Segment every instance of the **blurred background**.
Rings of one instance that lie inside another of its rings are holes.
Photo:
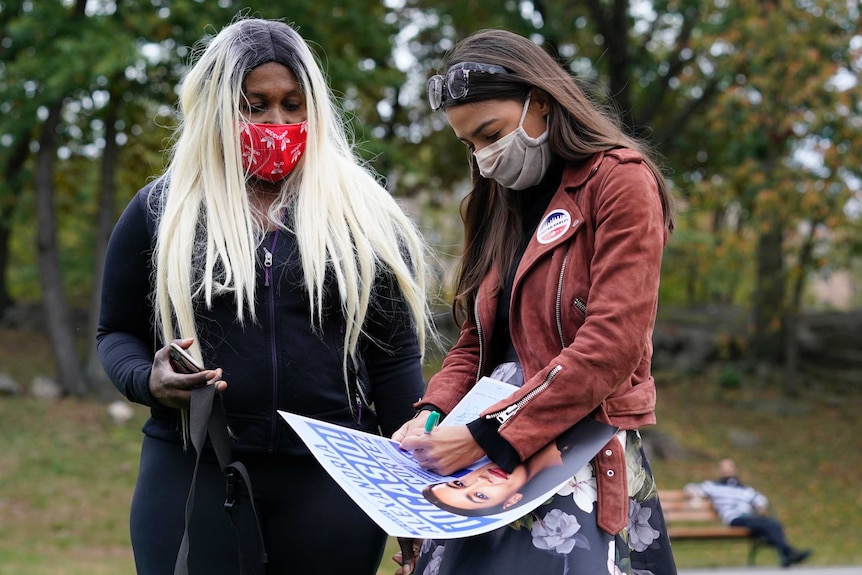
[[[546,47],[595,99],[620,113],[629,132],[649,142],[661,156],[680,205],[676,229],[665,253],[655,351],[659,425],[644,431],[660,489],[713,477],[716,459],[730,455],[739,463],[744,478],[769,496],[793,543],[814,549],[813,565],[862,565],[862,450],[860,446],[862,391],[862,39],[858,0],[436,0],[268,0],[257,5],[229,0],[0,0],[0,575],[133,574],[128,535],[128,506],[135,478],[144,408],[127,404],[101,371],[93,346],[104,250],[111,228],[129,198],[162,168],[176,116],[177,87],[200,36],[217,31],[239,14],[284,19],[313,44],[351,127],[360,152],[420,226],[439,257],[435,303],[440,327],[451,342],[455,332],[449,313],[451,273],[460,249],[459,203],[468,188],[465,149],[426,103],[423,84],[455,41],[480,28],[507,27]],[[681,566],[745,565],[746,544],[682,542],[674,548]],[[433,374],[441,353],[430,349],[426,371]],[[758,565],[777,563],[769,550],[758,553]],[[387,554],[381,574],[394,571]]]

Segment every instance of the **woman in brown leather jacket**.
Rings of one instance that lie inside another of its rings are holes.
[[[461,335],[416,406],[420,414],[392,436],[426,468],[446,475],[486,455],[501,468],[510,471],[583,418],[595,418],[620,430],[558,494],[513,525],[476,537],[423,543],[418,561],[396,556],[402,574],[520,573],[549,574],[647,573],[665,575],[676,572],[655,483],[637,429],[655,422],[655,386],[650,370],[662,253],[673,224],[672,197],[658,167],[641,144],[624,134],[617,121],[594,104],[554,60],[530,40],[503,30],[480,31],[459,43],[445,58],[445,74],[430,78],[427,89],[432,109],[442,109],[456,136],[471,150],[472,189],[463,206],[464,248],[453,309],[461,325]],[[520,389],[467,425],[439,427],[426,434],[422,428],[430,409],[446,414],[483,375],[517,384]]]

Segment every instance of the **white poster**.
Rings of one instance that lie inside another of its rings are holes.
[[[422,468],[392,440],[282,411],[279,412],[303,440],[324,468],[363,510],[392,537],[449,539],[481,534],[515,521],[537,507],[557,491],[609,441],[617,429],[590,419],[584,419],[509,474],[502,471],[485,458],[452,476],[442,476]],[[490,379],[476,395],[486,396],[476,401],[486,405],[501,393],[510,394]],[[482,476],[493,475],[494,489],[481,492],[468,488],[474,480],[479,486]],[[476,406],[463,403],[452,414],[458,420],[458,412],[477,415]],[[452,424],[447,416],[440,425]]]

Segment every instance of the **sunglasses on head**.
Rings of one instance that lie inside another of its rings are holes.
[[[441,75],[434,75],[427,81],[427,90],[429,103],[432,110],[438,110],[442,105],[444,98],[444,86],[450,98],[456,100],[463,98],[468,94],[470,73],[475,72],[486,74],[506,74],[510,73],[503,67],[498,65],[469,62],[464,62],[452,66],[446,73],[445,77]]]

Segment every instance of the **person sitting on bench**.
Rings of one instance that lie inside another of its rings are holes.
[[[781,566],[786,567],[801,562],[811,555],[812,550],[800,550],[793,547],[787,542],[782,524],[775,518],[768,515],[769,503],[765,495],[739,481],[737,466],[733,460],[725,458],[718,462],[718,480],[687,484],[684,488],[686,494],[693,497],[708,497],[722,521],[728,525],[746,527],[778,551],[781,559]]]

